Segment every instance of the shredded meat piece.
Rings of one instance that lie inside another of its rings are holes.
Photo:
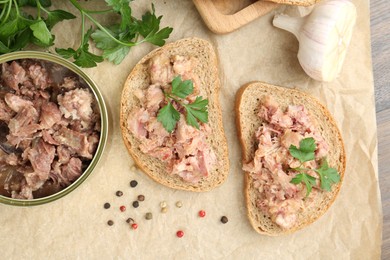
[[[15,112],[8,106],[4,100],[0,99],[0,120],[4,121],[4,122],[8,123],[11,118],[15,115]]]
[[[40,122],[40,126],[44,129],[50,129],[53,125],[61,120],[61,113],[58,107],[55,103],[52,102],[42,103],[41,109]]]
[[[28,73],[31,78],[34,85],[39,88],[43,90],[47,88],[50,85],[51,81],[47,72],[46,69],[37,64],[34,64],[30,66],[28,70]]]
[[[60,144],[65,145],[69,147],[78,154],[83,157],[90,159],[91,159],[93,154],[89,153],[89,145],[88,138],[85,134],[71,130],[67,128],[62,128],[53,135],[53,139],[59,143]]]
[[[25,81],[27,80],[26,73],[26,72],[23,67],[20,66],[17,62],[13,61],[10,65],[6,63],[2,63],[2,75],[1,77],[8,86],[13,89],[17,92],[19,92],[19,84],[21,84]]]
[[[66,77],[65,76],[64,81],[60,86],[60,87],[68,90],[72,90],[77,88],[78,86],[78,84],[75,78],[71,77]]]
[[[84,127],[87,127],[92,119],[92,104],[93,98],[91,93],[87,90],[81,88],[69,91],[62,95],[58,95],[58,101],[60,106],[59,108],[64,117],[69,119],[76,120],[80,119]]]
[[[8,126],[10,133],[7,137],[7,139],[12,145],[18,146],[21,141],[26,139],[30,139],[34,138],[34,134],[40,129],[40,125],[36,123],[38,118],[38,113],[34,107],[30,106],[31,107],[26,107],[21,110],[14,118],[10,119]]]
[[[42,130],[42,137],[45,142],[50,144],[58,146],[59,145],[60,145],[52,136],[49,130]]]
[[[21,97],[20,96],[9,93],[7,93],[4,98],[4,99],[6,103],[13,111],[18,113],[19,112],[23,109],[25,108],[29,108],[33,106],[33,104],[31,101],[24,99]]]
[[[295,176],[296,172],[288,169],[300,167],[300,162],[289,154],[289,148],[292,144],[299,148],[299,143],[303,138],[313,137],[317,143],[316,160],[320,159],[328,153],[328,147],[323,138],[317,130],[308,113],[303,105],[295,106],[289,106],[285,112],[280,108],[278,103],[270,97],[266,97],[263,101],[260,106],[258,115],[264,123],[260,126],[256,133],[256,137],[258,144],[253,160],[243,165],[243,170],[249,172],[254,180],[254,184],[258,191],[258,195],[257,205],[263,212],[267,212],[273,221],[282,228],[287,229],[291,228],[296,225],[299,211],[304,207],[304,199],[306,196],[306,187],[301,184],[297,185],[291,183],[292,178]],[[303,167],[311,169],[315,168],[317,164],[315,160],[304,164]],[[313,196],[317,193],[314,189],[319,188],[318,182],[309,196]],[[317,178],[317,176],[310,171],[307,172]]]
[[[164,54],[162,54],[152,58],[150,61],[150,71],[151,83],[154,84],[164,86],[168,85],[172,80],[173,76],[173,69],[171,63],[171,62],[168,56]]]
[[[28,185],[34,190],[36,190],[42,186],[43,184],[49,177],[52,162],[53,162],[55,154],[55,146],[48,144],[41,139],[40,139],[36,145],[31,148],[28,152],[28,158],[35,172],[24,174]]]
[[[58,162],[61,164],[65,164],[68,163],[71,157],[72,151],[71,153],[70,149],[63,145],[61,145],[57,147]]]
[[[81,175],[82,171],[81,167],[82,165],[82,163],[80,159],[78,158],[72,157],[67,164],[61,167],[62,172],[61,176],[64,183],[69,184],[75,180]]]

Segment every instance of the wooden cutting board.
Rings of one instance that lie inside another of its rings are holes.
[[[237,29],[259,17],[264,15],[277,7],[279,4],[264,1],[244,0],[193,0],[194,3],[204,21],[211,31],[220,34],[228,33]]]

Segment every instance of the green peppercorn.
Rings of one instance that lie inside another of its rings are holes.
[[[145,219],[147,220],[151,220],[153,217],[152,213],[150,212],[149,212],[145,214]]]

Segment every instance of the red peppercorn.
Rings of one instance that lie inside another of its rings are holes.
[[[124,206],[120,206],[120,211],[122,212],[126,211],[126,207]]]
[[[202,218],[206,216],[206,212],[204,210],[200,210],[198,214],[200,218],[201,216]]]
[[[184,236],[184,232],[180,230],[178,231],[177,231],[176,235],[178,235],[176,236],[180,238]]]
[[[134,223],[131,225],[134,230],[138,228],[138,225],[135,223]]]

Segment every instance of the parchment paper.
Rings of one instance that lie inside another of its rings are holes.
[[[131,170],[133,162],[123,144],[119,126],[119,108],[122,86],[128,74],[139,59],[155,47],[147,44],[136,47],[120,66],[105,62],[94,68],[85,70],[96,82],[103,93],[108,107],[110,119],[109,140],[103,157],[96,170],[78,189],[61,199],[49,204],[30,208],[23,208],[0,205],[0,259],[378,259],[380,255],[382,216],[377,171],[377,135],[375,113],[373,80],[370,53],[369,0],[354,0],[358,11],[358,19],[350,46],[340,78],[333,83],[321,83],[310,79],[301,68],[296,58],[298,43],[294,36],[271,25],[271,19],[276,11],[255,21],[235,32],[225,35],[216,35],[207,30],[191,0],[154,1],[157,15],[163,15],[162,26],[172,26],[174,30],[169,41],[195,36],[209,40],[215,45],[220,61],[220,77],[223,85],[220,97],[223,111],[223,121],[229,145],[230,175],[222,186],[210,192],[201,194],[172,190],[156,183],[140,172]],[[243,193],[243,177],[241,169],[241,155],[234,122],[234,99],[236,91],[244,84],[257,80],[287,87],[296,87],[315,96],[327,106],[336,119],[344,138],[347,155],[347,166],[344,183],[338,198],[328,212],[312,225],[291,235],[279,237],[268,237],[257,234],[247,221]],[[78,46],[79,20],[62,23],[55,28],[57,47]],[[136,16],[150,7],[150,1],[140,0],[131,3]],[[131,204],[140,193],[147,197],[136,210]],[[129,217],[134,218],[139,226],[137,230],[131,230],[125,220]],[[81,2],[93,9],[103,8],[102,4],[97,1]],[[160,213],[160,201],[167,201],[169,208],[166,214]],[[58,8],[74,8],[64,1],[53,1]],[[130,188],[128,182],[135,178],[140,184],[135,188]],[[201,208],[206,211],[206,218],[200,218],[196,215]],[[153,212],[153,220],[144,220],[145,212]],[[230,219],[224,226],[219,220],[224,214]],[[183,230],[186,234],[180,239],[176,237],[176,230]],[[108,211],[102,207],[105,202],[110,202],[112,206]],[[120,198],[115,196],[116,190],[122,190],[125,194]],[[128,210],[123,213],[119,211],[119,205],[125,205]],[[183,208],[176,208],[174,204],[180,200],[183,204]],[[111,227],[106,224],[110,218],[116,223]]]

